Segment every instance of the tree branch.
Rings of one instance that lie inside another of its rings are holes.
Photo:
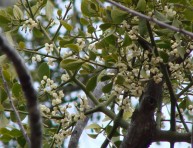
[[[124,11],[125,11],[135,16],[137,16],[145,19],[149,21],[153,22],[162,27],[163,27],[167,28],[176,32],[178,32],[191,37],[192,39],[193,37],[193,33],[180,28],[178,28],[174,26],[172,26],[156,19],[143,14],[131,9],[124,6],[118,3],[111,0],[106,0],[106,2],[108,2]]]
[[[152,139],[153,142],[161,141],[174,142],[184,142],[191,143],[191,133],[180,133],[171,131],[167,131],[157,130],[155,135]]]
[[[0,75],[2,78],[5,89],[8,96],[9,100],[10,103],[12,108],[17,120],[19,126],[25,139],[29,146],[30,144],[31,146],[31,142],[27,134],[26,130],[25,130],[21,121],[21,119],[17,110],[18,109],[16,109],[11,96],[7,83],[2,73],[2,68],[0,68]]]
[[[123,140],[122,145],[121,143],[121,148],[145,148],[149,146],[150,145],[155,134],[156,128],[156,124],[154,118],[154,114],[157,104],[157,98],[161,96],[159,95],[162,94],[162,87],[163,83],[156,84],[154,81],[155,80],[150,80],[147,85],[143,95],[142,94],[142,98],[140,100],[139,105],[135,110],[132,116],[130,125],[129,125],[127,133]]]
[[[5,41],[1,35],[0,38],[0,50],[2,50],[8,57],[13,63],[14,66],[18,75],[19,79],[20,82],[27,101],[27,107],[29,112],[29,116],[31,133],[31,147],[34,148],[41,148],[42,144],[42,139],[41,120],[40,111],[39,111],[37,99],[37,94],[34,88],[33,89],[33,84],[31,80],[31,78],[24,64],[24,63],[18,53],[13,48],[8,45],[7,41]]]
[[[78,146],[79,139],[85,127],[86,126],[89,119],[89,116],[87,116],[83,121],[81,120],[78,121],[75,128],[74,129],[72,133],[68,147],[69,148],[77,148]],[[93,94],[96,98],[100,98],[102,94],[102,89],[101,89],[104,85],[104,83],[100,82],[99,82],[96,87],[93,93]],[[94,105],[91,101],[89,97],[89,105],[92,109],[94,106]]]

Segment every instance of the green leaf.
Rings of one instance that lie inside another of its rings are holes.
[[[145,11],[146,9],[146,1],[144,0],[139,0],[137,4],[137,5],[136,9],[140,11]]]
[[[48,0],[45,8],[46,12],[46,15],[49,20],[52,19],[53,11],[54,11],[54,7],[53,3],[49,0]]]
[[[108,36],[105,38],[104,39],[105,42],[112,45],[116,45],[115,44],[117,40],[117,37],[115,35],[111,35],[109,36]]]
[[[5,55],[1,55],[0,58],[0,65],[2,66],[6,63],[7,59],[7,56]]]
[[[169,59],[169,55],[165,52],[164,51],[160,51],[159,54],[161,58],[162,58],[164,63],[167,63]]]
[[[65,59],[60,62],[60,66],[65,69],[68,70],[79,70],[83,63],[85,63],[85,62],[79,59],[74,59],[68,58],[70,59]]]
[[[85,26],[89,25],[89,21],[85,18],[80,18],[80,23],[83,25],[87,25]]]
[[[128,34],[129,33],[125,33],[124,38],[122,45],[122,47],[126,47],[132,44],[132,41]]]
[[[106,75],[102,76],[100,80],[103,82],[104,81],[110,80],[113,76],[114,75]]]
[[[26,141],[24,137],[22,136],[18,137],[17,140],[18,144],[22,147],[25,147],[26,143]],[[26,145],[26,147],[27,147],[27,146]]]
[[[98,135],[99,134],[87,134],[88,136],[94,139],[96,139]]]
[[[60,24],[61,23],[63,27],[65,27],[67,31],[69,31],[73,30],[73,26],[69,25],[66,21],[62,20],[60,20]]]
[[[86,89],[89,91],[93,91],[95,88],[97,84],[97,81],[98,75],[95,75],[89,79],[86,85]]]
[[[18,45],[20,49],[24,49],[25,47],[25,43],[23,42],[19,42],[19,45]]]
[[[110,23],[104,23],[106,24],[102,24],[99,26],[101,30],[105,31],[106,30],[110,28],[111,28],[112,24]]]
[[[3,112],[0,112],[0,128],[2,128],[6,127],[9,122],[9,121],[6,117]]]
[[[7,98],[7,94],[4,89],[5,88],[0,87],[0,102],[3,103]]]
[[[23,13],[21,9],[16,5],[14,5],[13,9],[13,13],[15,18],[20,20],[23,19]]]
[[[6,143],[10,141],[12,139],[11,135],[4,134],[0,137],[0,141],[2,141]]]
[[[98,16],[99,4],[94,0],[82,0],[81,6],[81,10],[83,14],[84,15],[90,17],[94,17]]]
[[[108,84],[103,87],[102,90],[103,93],[108,93],[112,90],[113,82],[112,82]]]
[[[23,96],[22,89],[22,88],[20,84],[16,82],[16,83],[13,84],[12,91],[12,95],[16,98],[21,98],[22,94]]]
[[[102,128],[99,124],[93,123],[85,127],[85,129],[102,129]]]
[[[127,18],[128,13],[119,9],[116,9],[116,8],[111,11],[111,16],[114,23],[119,24],[124,20]]]
[[[50,78],[50,70],[48,64],[44,62],[45,63],[42,63],[39,67],[37,72],[40,80],[44,79],[43,78],[43,76],[48,76],[46,77]]]
[[[11,82],[12,81],[10,72],[7,70],[3,70],[2,72],[4,77],[6,81]]]
[[[168,22],[170,21],[166,18],[166,16],[162,14],[162,13],[156,10],[155,10],[154,14],[156,19],[157,18],[159,21]]]
[[[112,128],[112,125],[108,125],[107,127],[106,125],[105,131],[107,134],[108,136],[112,130],[113,126]],[[114,137],[119,136],[121,135],[116,131],[118,130],[115,130],[115,132],[113,134]]]
[[[147,30],[146,20],[142,18],[139,18],[139,22],[140,22],[138,26],[140,35],[143,36],[146,34],[148,29]]]
[[[186,51],[184,47],[177,47],[178,52],[182,59],[184,59],[184,54],[185,56]]]
[[[80,50],[79,46],[78,46],[75,44],[66,44],[62,47],[67,48],[69,48],[73,51],[78,53]]]
[[[119,85],[121,85],[125,82],[125,78],[123,76],[119,75],[118,75],[115,83]]]
[[[0,112],[3,112],[4,110],[4,108],[2,104],[0,102]]]
[[[62,48],[63,47],[67,44],[72,44],[73,43],[75,39],[74,38],[66,37],[62,37],[64,38],[59,37],[58,40],[59,40],[59,44]]]
[[[88,33],[93,34],[91,33],[95,32],[95,29],[92,25],[88,25],[87,30],[88,28]]]
[[[62,10],[60,8],[57,12],[58,17],[62,17]]]
[[[91,65],[87,63],[85,63],[82,65],[82,69],[88,72],[89,73],[90,73],[94,72],[95,68]]]
[[[186,9],[183,13],[186,19],[191,20],[189,21],[193,21],[193,16],[192,18],[193,14],[193,11],[189,9]]]
[[[95,60],[97,56],[96,57],[96,53],[90,50],[89,51],[89,59],[93,61]]]
[[[187,104],[188,100],[187,102],[188,98],[184,98],[179,104],[179,108],[183,108],[181,109],[185,110],[187,106]]]
[[[10,132],[11,136],[15,138],[22,136],[22,132],[20,130],[16,129],[12,129]]]

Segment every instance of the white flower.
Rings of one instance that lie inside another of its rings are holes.
[[[45,48],[48,53],[51,53],[53,50],[53,44],[51,44],[45,43]]]
[[[68,74],[62,74],[61,79],[63,81],[68,81],[69,79],[70,78]]]

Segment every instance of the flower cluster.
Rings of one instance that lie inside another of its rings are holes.
[[[166,17],[171,18],[173,18],[176,14],[176,10],[175,12],[172,8],[168,8],[168,6],[164,6],[164,10],[166,13]]]
[[[41,62],[41,60],[42,60],[40,55],[36,55],[35,58],[33,55],[32,60],[32,62]]]
[[[128,97],[127,98],[121,99],[119,97],[117,104],[118,102],[119,107],[118,108],[119,110],[122,109],[125,111],[128,111],[133,112],[133,107],[132,109],[131,103]],[[121,101],[120,102],[120,100],[121,100]]]
[[[129,29],[130,27],[130,26],[125,19],[122,23],[122,27],[126,29]]]
[[[64,82],[69,80],[70,78],[68,74],[62,74],[61,78],[62,82],[63,80]]]
[[[55,65],[54,64],[54,59],[49,57],[48,56],[48,60],[47,64],[51,66]]]
[[[61,104],[62,100],[62,99],[64,96],[64,95],[63,91],[58,91],[60,92],[56,92],[52,93],[52,98],[53,96],[52,103],[53,106]]]
[[[129,89],[131,92],[131,94],[137,97],[141,96],[142,93],[144,89],[141,84],[141,82],[137,82],[139,83],[131,83],[130,89]]]
[[[63,91],[55,92],[57,91],[55,91],[58,86],[56,83],[53,83],[55,82],[46,76],[45,77],[44,75],[43,80],[41,80],[41,87],[43,90],[43,91],[48,93],[53,97],[52,102],[52,104],[53,106],[58,105],[62,102],[62,97],[63,99],[64,95]]]
[[[85,46],[85,40],[82,38],[78,38],[77,41],[76,45],[80,47],[80,49],[83,49]]]
[[[40,106],[40,110],[44,113],[49,114],[50,113],[50,109],[46,106],[41,104]]]
[[[62,144],[64,139],[72,134],[72,131],[70,130],[61,130],[59,133],[54,135],[53,137],[55,140],[55,145],[53,146],[57,147],[61,147]]]
[[[137,26],[133,26],[131,30],[128,32],[129,36],[132,40],[137,40],[139,38],[137,37],[138,31],[138,27]]]
[[[53,44],[51,44],[45,43],[45,48],[47,52],[47,53],[51,53],[53,50],[53,46],[54,48]]]
[[[32,18],[28,18],[30,19],[26,20],[22,27],[22,30],[26,30],[24,31],[27,32],[27,29],[28,27],[30,32],[31,30],[32,32],[33,28],[37,28],[38,26],[38,25]]]
[[[189,105],[188,107],[188,111],[189,115],[192,115],[193,117],[193,105]]]

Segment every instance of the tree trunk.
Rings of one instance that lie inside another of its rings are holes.
[[[156,123],[154,119],[154,113],[157,106],[157,102],[159,102],[158,98],[159,99],[161,98],[162,90],[163,83],[156,84],[153,80],[150,80],[147,85],[146,88],[146,89],[139,102],[139,105],[135,110],[133,114],[131,119],[131,123],[128,128],[127,132],[121,145],[121,148],[144,148],[149,147],[152,141],[152,137],[156,134]]]

